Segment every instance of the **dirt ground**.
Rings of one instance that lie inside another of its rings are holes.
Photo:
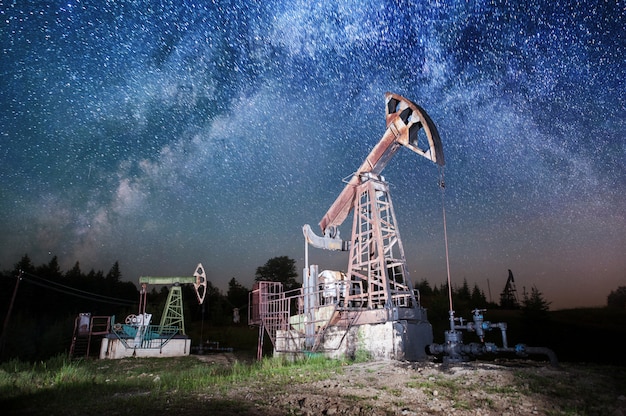
[[[285,386],[267,386],[256,382],[235,386],[226,393],[207,394],[203,399],[214,405],[212,414],[233,415],[426,415],[585,415],[620,416],[626,415],[626,369],[603,366],[561,364],[557,369],[544,362],[513,360],[484,362],[477,361],[446,366],[440,363],[430,362],[411,363],[407,362],[383,361],[356,363],[343,367],[326,380],[302,383],[307,377],[303,374],[293,373],[294,384]],[[231,363],[237,359],[233,354],[216,354],[198,357],[206,362]]]

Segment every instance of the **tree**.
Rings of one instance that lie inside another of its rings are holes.
[[[467,301],[471,300],[471,295],[469,287],[469,285],[466,279],[463,279],[463,284],[460,288],[456,290],[457,300],[462,301]]]
[[[70,270],[66,272],[65,276],[68,281],[79,281],[82,277],[83,276],[82,272],[80,268],[80,264],[77,260],[74,266],[71,270]]]
[[[424,279],[415,287],[419,290],[420,296],[425,297],[432,296],[433,294],[433,290],[430,285],[428,281]]]
[[[296,271],[296,261],[286,256],[280,256],[269,259],[266,264],[257,268],[255,276],[255,281],[266,281],[279,282],[283,284],[283,290],[288,291],[302,287],[295,279],[298,275]]]
[[[619,286],[615,291],[611,291],[607,298],[607,306],[611,308],[615,308],[626,309],[626,286]]]
[[[119,263],[117,260],[106,275],[106,279],[112,283],[116,283],[120,282],[122,275],[120,270]]]
[[[228,301],[233,307],[237,308],[241,308],[248,304],[248,297],[250,290],[242,285],[233,277],[228,284],[228,288],[226,296]]]
[[[36,274],[49,279],[53,279],[57,280],[61,278],[62,276],[57,256],[53,256],[49,263],[46,265],[42,265],[36,268]]]
[[[30,258],[27,254],[25,254],[18,263],[16,263],[14,267],[15,275],[17,275],[22,271],[25,273],[34,273],[35,271],[35,267],[32,263],[31,259]]]
[[[532,286],[530,296],[524,290],[524,298],[522,304],[522,313],[524,317],[534,320],[542,319],[546,319],[548,316],[549,306],[551,302],[547,302],[543,297],[542,293],[538,290],[536,286]]]
[[[477,308],[483,308],[487,305],[487,301],[485,296],[477,284],[475,284],[471,294],[471,299],[472,307]]]
[[[209,281],[207,283],[207,289],[204,303],[207,307],[208,317],[213,323],[223,323],[228,322],[230,315],[230,306],[225,304],[225,299],[220,290]]]

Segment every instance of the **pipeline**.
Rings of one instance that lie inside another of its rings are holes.
[[[546,347],[531,347],[525,346],[525,353],[529,354],[546,355],[550,362],[553,367],[558,368],[559,366],[558,360],[556,354],[550,349]]]
[[[507,323],[493,323],[484,320],[483,313],[486,310],[476,308],[473,312],[473,322],[465,322],[462,318],[454,319],[454,311],[450,311],[450,323],[451,329],[445,332],[445,344],[430,344],[427,348],[427,353],[433,355],[443,355],[442,359],[444,364],[467,361],[472,357],[488,354],[509,353],[514,353],[519,356],[526,357],[529,355],[546,355],[553,367],[558,367],[558,361],[555,353],[547,347],[529,347],[524,344],[518,344],[513,347],[508,347],[508,343],[506,333]],[[484,342],[485,333],[494,329],[500,329],[502,337],[502,347],[497,346],[495,343]],[[475,332],[480,339],[481,343],[475,343],[463,344],[463,333],[459,330],[465,330],[469,332]]]
[[[504,347],[499,347],[492,343],[475,343],[463,344],[451,342],[444,344],[430,344],[428,347],[428,353],[432,355],[439,355],[443,354],[443,360],[446,364],[455,362],[468,361],[470,357],[474,357],[487,354],[510,353],[514,353],[519,356],[526,357],[529,355],[546,355],[550,362],[551,366],[558,368],[559,366],[556,354],[548,348],[544,347],[529,347],[523,344],[517,344],[514,348]]]

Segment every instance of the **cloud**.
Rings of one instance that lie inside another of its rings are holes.
[[[145,198],[145,192],[141,189],[141,185],[137,182],[133,182],[128,178],[124,178],[119,183],[114,201],[112,203],[112,208],[115,213],[122,216],[129,215],[142,209]]]

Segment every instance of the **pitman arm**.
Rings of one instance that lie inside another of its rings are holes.
[[[320,239],[326,239],[337,240],[336,230],[341,225],[352,209],[356,192],[356,188],[359,183],[361,175],[370,172],[378,175],[401,146],[405,147],[443,167],[444,163],[443,150],[439,134],[434,123],[425,110],[411,101],[399,95],[387,92],[385,96],[386,104],[386,120],[387,128],[382,138],[372,150],[361,166],[355,173],[319,223],[322,232],[325,237],[316,237]],[[418,134],[423,128],[428,143],[419,143]],[[315,235],[309,228],[303,230],[307,240],[312,241],[308,233]]]

